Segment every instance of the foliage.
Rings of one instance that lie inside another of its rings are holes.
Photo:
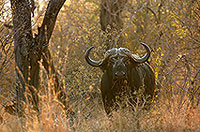
[[[65,3],[59,15],[49,46],[55,66],[59,75],[60,82],[62,82],[70,104],[77,115],[72,128],[71,121],[63,115],[62,106],[55,97],[56,95],[49,92],[52,87],[46,77],[44,68],[40,70],[41,84],[40,98],[41,122],[38,122],[36,116],[29,106],[25,114],[29,117],[26,129],[30,131],[132,131],[198,131],[200,127],[199,125],[200,117],[199,113],[200,89],[200,21],[200,2],[196,0],[176,0],[178,1],[170,0],[166,1],[160,0],[155,0],[151,1],[147,0],[135,0],[127,2],[122,12],[123,28],[119,35],[122,35],[124,42],[122,46],[128,48],[134,53],[142,55],[144,50],[139,45],[140,42],[145,42],[151,47],[152,51],[149,61],[155,72],[157,87],[157,97],[152,110],[146,111],[139,107],[133,111],[128,108],[120,110],[114,114],[113,119],[108,119],[102,107],[101,97],[99,89],[102,72],[97,68],[90,67],[84,60],[84,56],[85,50],[91,46],[95,46],[95,50],[91,56],[93,59],[98,60],[103,58],[105,52],[106,36],[102,30],[99,22],[100,6],[100,0],[72,0]],[[15,79],[14,62],[12,36],[13,36],[12,29],[8,28],[5,24],[11,25],[10,10],[5,4],[6,1],[0,1],[0,62],[0,131],[13,131],[22,130],[19,119],[6,113],[3,105],[13,103],[8,101],[14,99]],[[32,24],[34,29],[40,26],[45,8],[45,2],[37,2],[35,14]]]

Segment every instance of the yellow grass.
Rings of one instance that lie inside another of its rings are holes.
[[[40,103],[41,114],[38,121],[37,115],[34,111],[26,110],[26,125],[22,126],[21,122],[23,120],[4,112],[3,108],[0,112],[3,121],[0,126],[0,132],[18,132],[22,131],[35,132],[72,132],[132,132],[151,131],[149,132],[159,131],[174,132],[172,131],[181,132],[185,131],[198,132],[200,129],[200,107],[191,108],[189,100],[185,97],[185,102],[180,107],[179,103],[179,99],[178,97],[173,100],[174,101],[168,100],[162,102],[158,102],[150,111],[146,111],[139,107],[133,111],[129,108],[122,109],[116,112],[113,112],[113,117],[109,119],[106,115],[102,106],[96,102],[93,108],[88,105],[88,109],[80,111],[80,108],[86,105],[85,103],[73,108],[77,110],[77,116],[73,123],[66,117],[62,108],[57,101],[53,98],[47,100],[43,98]],[[90,116],[86,117],[85,114],[90,112],[87,110],[91,110]]]

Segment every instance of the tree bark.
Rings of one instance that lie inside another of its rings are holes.
[[[28,48],[31,43],[32,39],[31,19],[31,14],[27,5],[26,0],[11,0],[11,6],[13,10],[12,11],[13,19],[14,37],[14,45],[15,61],[16,65],[17,81],[16,89],[17,99],[17,111],[20,117],[21,116],[23,115],[23,106],[22,104],[26,102],[24,94],[27,85],[30,84],[29,75],[29,70],[30,62],[28,52],[29,49]]]
[[[121,13],[124,7],[124,6],[127,2],[127,0],[101,0],[100,20],[101,28],[106,34],[107,36],[107,41],[106,46],[107,44],[107,50],[117,46],[121,46],[123,42],[123,37],[121,35],[121,31],[123,27],[123,22],[121,18]],[[117,42],[116,43],[116,38],[117,38]],[[118,38],[116,37],[120,37]]]
[[[31,13],[33,13],[32,6],[30,6],[35,4],[28,3],[31,1],[25,0],[10,0],[12,9],[13,21],[13,26],[15,34],[14,37],[14,47],[16,67],[17,79],[16,94],[17,92],[17,112],[19,116],[22,116],[24,111],[23,103],[27,103],[27,100],[32,104],[34,109],[39,113],[39,105],[38,107],[39,100],[38,93],[40,85],[40,79],[39,72],[40,68],[39,63],[43,58],[43,63],[42,63],[46,70],[49,78],[53,79],[55,92],[57,92],[61,90],[61,85],[59,84],[59,80],[55,69],[51,57],[48,47],[48,44],[52,34],[58,14],[61,8],[66,0],[51,0],[48,4],[44,19],[41,27],[38,27],[38,34],[36,34],[34,38],[32,32],[31,17]],[[69,109],[69,106],[65,100],[66,96],[62,90],[59,95],[59,100],[65,105],[65,109]],[[25,93],[29,91],[31,94],[31,96],[28,96],[28,100],[26,98]],[[33,0],[31,2],[35,2]]]

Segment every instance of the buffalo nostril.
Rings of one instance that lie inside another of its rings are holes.
[[[117,72],[113,75],[115,75],[115,77],[125,77],[126,73],[124,72]]]
[[[115,73],[116,78],[118,75],[118,73]]]
[[[126,73],[124,71],[122,74],[123,79],[125,76],[126,78]]]
[[[124,77],[126,74],[124,71],[123,73],[122,73]]]

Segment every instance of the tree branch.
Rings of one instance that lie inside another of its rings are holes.
[[[61,8],[65,2],[67,0],[50,0],[50,1],[47,8],[44,19],[43,20],[42,26],[39,29],[38,33],[39,37],[39,41],[38,41],[41,46],[42,43],[42,45],[46,43],[46,44],[49,43],[50,38],[51,36],[56,22],[57,16]]]
[[[62,89],[62,84],[59,83],[58,75],[54,66],[49,49],[48,48],[48,44],[52,34],[53,30],[54,29],[57,17],[60,10],[66,0],[51,0],[48,5],[42,25],[39,29],[38,27],[38,34],[35,39],[37,44],[38,44],[41,54],[38,55],[41,55],[43,61],[42,64],[44,67],[48,75],[49,79],[53,80],[54,87],[55,93],[60,92],[58,95],[58,99],[62,102],[65,107],[64,109],[65,109],[67,113],[65,114],[70,114],[70,116],[73,116],[74,114],[69,105],[66,101],[66,96],[63,90]]]

